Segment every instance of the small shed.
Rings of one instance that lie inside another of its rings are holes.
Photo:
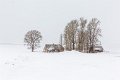
[[[103,47],[101,46],[95,46],[94,48],[94,52],[103,52]]]
[[[62,45],[58,44],[46,44],[43,51],[46,52],[63,52],[64,51],[64,47]]]

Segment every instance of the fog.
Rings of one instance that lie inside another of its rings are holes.
[[[100,26],[102,30],[102,34],[103,36],[101,39],[103,45],[107,46],[120,45],[120,36],[119,38],[120,30],[119,32],[120,26],[120,11],[119,6],[120,8],[120,4],[119,0],[0,0],[0,43],[24,43],[24,36],[27,31],[34,29],[36,29],[40,31],[43,37],[42,43],[58,43],[60,34],[63,33],[64,29],[68,22],[69,22],[74,19],[78,19],[81,17],[83,17],[89,20],[92,18],[97,18],[101,21],[101,25]]]

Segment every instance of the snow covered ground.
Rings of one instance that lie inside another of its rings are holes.
[[[120,54],[119,50],[117,53],[116,51],[92,54],[82,53],[74,51],[70,52],[66,51],[67,52],[57,53],[43,53],[42,51],[33,53],[28,50],[22,45],[0,45],[0,80],[120,80]]]

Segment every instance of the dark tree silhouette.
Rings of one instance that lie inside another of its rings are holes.
[[[39,31],[35,30],[30,30],[32,31],[28,31],[25,36],[24,41],[26,43],[27,43],[28,48],[32,50],[32,52],[34,52],[34,48],[35,49],[39,47],[40,47],[40,42],[42,38],[41,33]]]

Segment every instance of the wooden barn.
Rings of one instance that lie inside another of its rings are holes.
[[[46,44],[43,51],[46,52],[63,52],[64,51],[64,47],[62,45],[58,44]]]

